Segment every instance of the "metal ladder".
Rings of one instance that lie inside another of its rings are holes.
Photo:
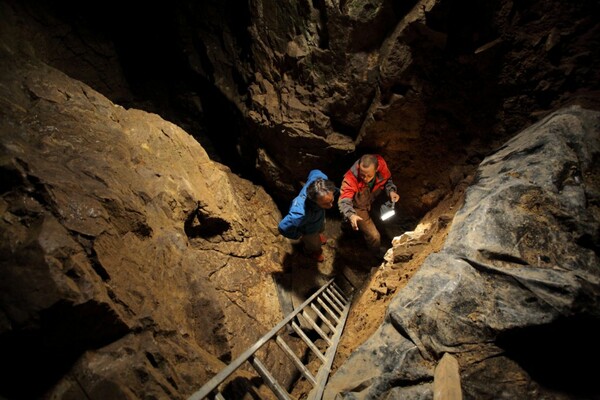
[[[219,386],[223,382],[247,361],[261,377],[268,387],[279,400],[289,400],[294,399],[290,395],[273,376],[255,353],[269,341],[274,340],[290,359],[298,370],[302,378],[311,383],[313,388],[308,395],[307,400],[321,400],[336,352],[336,351],[350,308],[352,295],[347,297],[332,278],[258,341],[222,370],[197,391],[190,396],[188,400],[214,399],[225,400]],[[312,374],[308,367],[304,364],[285,341],[281,333],[284,327],[293,330],[316,356],[320,360],[321,364],[316,374]],[[319,350],[317,346],[306,334],[294,319],[300,316],[313,328],[328,347],[324,353]],[[315,314],[309,314],[308,310]]]

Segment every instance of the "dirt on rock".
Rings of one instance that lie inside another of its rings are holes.
[[[368,339],[382,323],[389,303],[392,299],[409,281],[429,255],[438,251],[442,248],[456,211],[461,207],[466,189],[473,177],[469,177],[462,182],[433,209],[425,215],[414,229],[392,239],[392,247],[387,251],[384,261],[365,272],[365,265],[360,263],[361,257],[352,257],[344,254],[344,261],[354,260],[355,265],[348,265],[347,269],[353,271],[362,271],[363,282],[354,295],[353,302],[337,351],[332,370],[332,374],[343,364],[353,351]],[[340,246],[337,252],[345,250],[347,246]]]
[[[382,259],[369,253],[360,232],[353,232],[346,229],[338,213],[331,209],[328,213],[324,234],[327,238],[327,243],[323,245],[324,262],[318,262],[303,254],[301,243],[297,242],[292,245],[293,251],[286,256],[284,263],[284,273],[274,277],[279,287],[292,301],[282,302],[285,315],[300,306],[307,298],[330,279],[335,278],[337,284],[348,294],[352,291],[352,304],[331,370],[331,375],[376,331],[383,321],[390,301],[409,281],[429,255],[438,251],[442,248],[456,212],[462,206],[466,189],[473,179],[472,175],[468,175],[430,211],[417,223],[409,226],[398,221],[390,221],[390,225],[395,223],[396,227],[390,231],[397,231],[399,225],[407,228],[391,238],[385,226],[380,231],[382,235],[382,243],[388,243],[389,247]],[[305,398],[313,387],[307,382],[300,380],[294,386],[292,393],[298,399]],[[313,361],[320,365],[320,361],[315,358]],[[392,218],[401,219],[401,214]]]
[[[312,294],[332,278],[348,294],[352,293],[352,304],[330,373],[335,373],[358,347],[362,345],[382,324],[390,301],[407,284],[429,255],[442,249],[456,212],[463,204],[465,192],[473,180],[472,171],[455,185],[452,191],[442,196],[437,204],[418,221],[412,223],[407,219],[403,219],[401,210],[390,220],[379,226],[383,244],[388,248],[383,258],[369,253],[361,233],[348,230],[342,221],[338,211],[334,209],[328,211],[324,234],[328,241],[323,246],[324,261],[318,263],[302,252],[302,244],[298,241],[292,242],[292,251],[284,259],[284,273],[274,277],[284,295],[279,299],[288,298],[287,303],[282,301],[283,314],[288,314],[298,307]],[[313,387],[309,383],[299,380],[291,391],[297,398],[305,398]]]

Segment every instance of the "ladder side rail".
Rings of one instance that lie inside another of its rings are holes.
[[[348,303],[345,308],[341,317],[340,322],[338,325],[338,329],[332,338],[333,344],[326,352],[327,362],[321,366],[317,374],[317,384],[308,396],[308,400],[321,400],[324,393],[325,385],[329,377],[339,342],[350,310],[350,303]]]
[[[249,360],[256,371],[260,374],[264,381],[269,387],[279,400],[291,400],[290,396],[285,389],[283,389],[277,381],[268,370],[264,364],[256,357],[252,355]]]
[[[316,379],[303,363],[288,345],[280,335],[276,335],[276,340],[277,344],[281,347],[302,374],[313,386],[313,388],[316,383]]]
[[[334,279],[332,278],[291,313],[287,316],[266,334],[237,358],[207,382],[197,391],[187,398],[190,400],[199,400],[203,399],[208,395],[220,384],[232,374],[270,339],[274,336],[298,314],[332,284]]]

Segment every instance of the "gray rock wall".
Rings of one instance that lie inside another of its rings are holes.
[[[452,353],[459,361],[464,398],[593,398],[599,395],[592,372],[581,360],[584,353],[591,361],[600,354],[595,338],[600,331],[600,187],[597,176],[600,171],[600,113],[572,106],[556,112],[523,131],[482,162],[474,182],[467,192],[464,206],[457,212],[443,250],[428,257],[420,269],[391,302],[384,323],[376,333],[356,351],[329,381],[325,398],[376,399],[398,396],[409,399],[432,398],[433,369],[444,353]]]

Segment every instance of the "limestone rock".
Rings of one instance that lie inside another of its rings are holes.
[[[101,398],[185,398],[283,318],[271,274],[281,270],[282,256],[290,246],[277,233],[276,227],[281,215],[265,191],[210,160],[200,144],[182,129],[151,113],[120,107],[86,85],[34,59],[3,51],[0,57],[0,167],[2,182],[0,233],[0,312],[1,394],[8,397],[79,398],[83,395]],[[285,377],[286,363],[274,367]]]
[[[592,360],[600,355],[594,339],[600,332],[600,275],[598,250],[600,246],[599,176],[600,136],[600,113],[575,106],[557,111],[519,134],[482,162],[474,182],[467,191],[464,205],[455,216],[443,250],[430,255],[410,281],[391,301],[385,321],[378,331],[356,351],[329,381],[324,398],[382,398],[404,393],[403,398],[432,397],[431,384],[435,365],[446,352],[454,355],[459,365],[464,398],[545,398],[596,397],[598,393],[591,371],[577,360],[585,352]],[[405,246],[410,240],[398,240],[395,246]]]

